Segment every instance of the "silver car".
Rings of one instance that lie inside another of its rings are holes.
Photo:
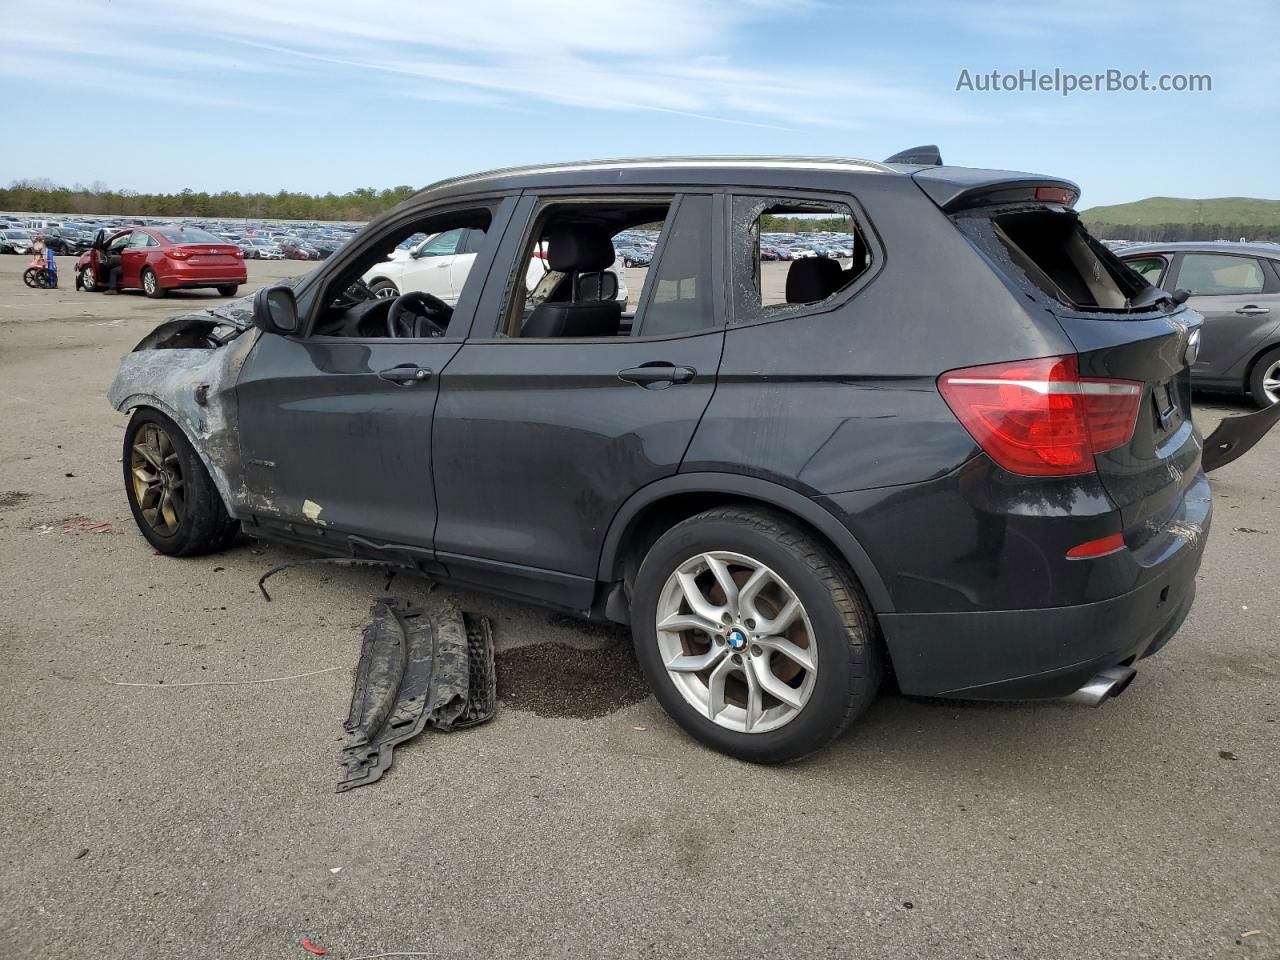
[[[1280,403],[1280,245],[1264,243],[1204,242],[1171,242],[1129,245],[1117,252],[1124,261],[1151,283],[1171,293],[1181,288],[1190,294],[1186,304],[1204,316],[1199,355],[1192,368],[1193,383],[1208,390],[1250,394],[1260,408]]]

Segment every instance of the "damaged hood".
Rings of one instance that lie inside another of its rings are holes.
[[[169,323],[181,321],[207,321],[212,320],[233,325],[243,330],[253,325],[253,299],[256,291],[245,296],[224,302],[206,310],[189,314],[185,314],[172,318]],[[307,273],[274,281],[271,285],[280,286],[295,287],[311,274]]]

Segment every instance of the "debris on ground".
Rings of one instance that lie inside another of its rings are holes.
[[[58,521],[63,527],[64,534],[123,534],[124,530],[116,530],[108,519],[101,522],[96,522],[80,513],[73,513],[68,517],[64,517]]]
[[[647,699],[650,694],[635,658],[632,643],[616,639],[596,649],[581,649],[558,643],[545,643],[505,650],[498,655],[498,694],[505,707],[529,711],[542,717],[594,719]]]
[[[1218,754],[1221,759],[1234,761],[1240,759],[1233,752],[1226,750],[1220,750]]]
[[[301,946],[308,952],[317,956],[324,956],[327,952],[326,948],[313,944],[308,937],[304,936],[301,942]]]
[[[398,598],[386,597],[374,602],[371,621],[365,628],[341,757],[342,774],[336,790],[342,792],[378,781],[390,766],[394,747],[418,735],[428,724],[443,732],[488,721],[496,710],[496,683],[491,625],[487,618],[463,613],[451,599],[428,612]]]
[[[300,566],[326,564],[353,567],[367,567],[386,568],[392,565],[382,560],[347,557],[314,557],[288,562],[274,567],[262,575],[258,582],[259,589],[266,601],[270,603],[272,599],[265,587],[266,580],[281,572]],[[390,577],[387,582],[390,583]]]
[[[5,508],[13,507],[30,498],[31,494],[20,491],[10,490],[0,493],[0,509]]]
[[[273,683],[304,678],[338,671],[344,668],[335,666],[291,675],[257,679],[235,680],[164,682],[119,681],[101,678],[105,683],[116,686],[139,687],[172,687],[170,688],[205,686],[234,686]]]

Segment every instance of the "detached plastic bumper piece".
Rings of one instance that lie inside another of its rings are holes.
[[[373,603],[371,622],[364,628],[362,649],[348,718],[344,725],[346,739],[341,758],[342,774],[336,790],[342,792],[378,781],[392,763],[393,748],[421,733],[428,724],[443,732],[489,720],[496,710],[496,678],[491,627],[487,618],[462,613],[452,601],[428,613],[396,598],[383,598]]]

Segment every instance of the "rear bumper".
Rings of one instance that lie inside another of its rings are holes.
[[[241,265],[185,265],[181,267],[171,267],[158,276],[161,286],[167,289],[175,288],[243,284],[247,282],[247,270]]]
[[[1193,605],[1196,579],[1211,518],[1207,483],[1202,475],[1190,486],[1183,508],[1143,560],[1153,561],[1144,570],[1138,587],[1118,596],[1095,602],[1043,608],[929,613],[886,613],[879,619],[901,688],[906,694],[1001,700],[1058,698],[1072,694],[1103,668],[1130,663],[1159,649],[1176,633]]]

